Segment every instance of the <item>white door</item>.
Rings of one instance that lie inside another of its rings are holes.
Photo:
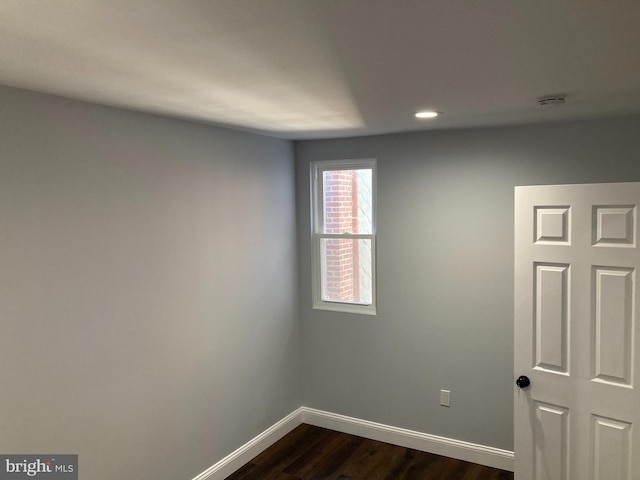
[[[515,480],[640,480],[640,364],[638,315],[640,252],[638,241],[638,209],[640,205],[640,183],[515,187],[515,377],[525,376],[530,379],[530,387],[515,390]]]

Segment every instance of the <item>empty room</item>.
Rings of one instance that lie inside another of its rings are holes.
[[[0,0],[0,479],[129,480],[637,480],[640,476],[640,367],[638,210],[640,195],[640,2],[629,0],[517,0]]]

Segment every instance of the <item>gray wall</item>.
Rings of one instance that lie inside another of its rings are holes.
[[[614,119],[517,127],[413,133],[358,138],[296,142],[300,292],[304,362],[304,405],[414,430],[512,450],[513,446],[513,189],[515,185],[640,181],[640,116]],[[310,310],[309,161],[347,158],[378,158],[378,315],[374,317]],[[451,408],[439,407],[439,389],[451,389]]]
[[[297,326],[294,167],[291,142],[228,130],[103,107],[10,89],[0,88],[0,453],[79,453],[81,478],[94,480],[137,479],[169,480],[189,479],[300,406],[299,335]]]
[[[528,184],[640,181],[640,117],[521,127],[415,133],[295,143],[297,194],[294,198],[294,165],[290,142],[224,129],[130,112],[0,87],[0,424],[1,453],[79,453],[82,478],[190,479],[302,404],[384,423],[511,450],[512,446],[513,186]],[[309,232],[309,162],[315,159],[378,158],[378,317],[311,311]],[[439,388],[452,390],[452,408],[439,407]],[[297,204],[299,279],[297,283],[294,200]]]

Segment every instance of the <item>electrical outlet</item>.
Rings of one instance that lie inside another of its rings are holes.
[[[441,389],[440,394],[440,404],[441,406],[450,407],[450,391],[448,390]]]

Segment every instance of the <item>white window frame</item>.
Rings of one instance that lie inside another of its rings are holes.
[[[348,160],[334,160],[316,161],[311,163],[311,214],[312,258],[312,293],[313,309],[372,315],[376,315],[376,258],[377,186],[376,159],[350,159]],[[327,301],[322,299],[321,288],[322,288],[321,240],[328,238],[353,239],[367,239],[371,241],[372,265],[371,263],[372,297],[371,304],[366,304],[347,302]],[[356,169],[371,169],[372,175],[372,234],[331,234],[323,233],[324,212],[323,207],[323,172],[331,170],[353,170]]]

